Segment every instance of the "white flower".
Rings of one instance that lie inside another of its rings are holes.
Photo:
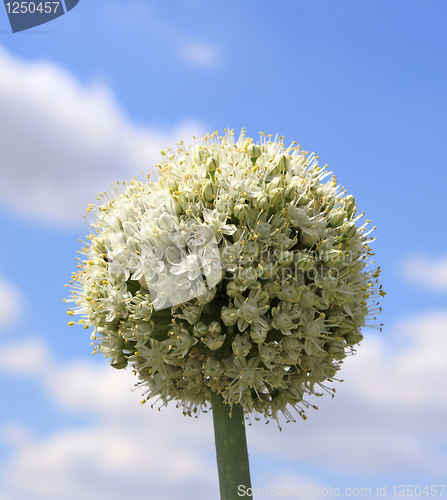
[[[84,314],[81,324],[92,327],[96,351],[102,351],[116,369],[132,366],[147,397],[158,396],[164,404],[177,399],[188,414],[208,405],[211,391],[218,391],[229,404],[240,402],[247,412],[262,413],[268,419],[277,419],[281,412],[290,420],[292,407],[304,418],[305,396],[332,380],[343,360],[363,338],[361,330],[379,311],[377,297],[384,294],[377,282],[380,270],[366,270],[371,252],[365,226],[359,226],[355,199],[344,192],[326,170],[318,167],[318,158],[294,145],[286,148],[281,137],[271,141],[262,134],[258,145],[243,132],[237,141],[229,130],[224,137],[206,136],[201,143],[188,148],[182,143],[161,162],[159,180],[114,185],[112,195],[105,195],[102,205],[90,213],[93,217],[91,233],[82,251],[86,255],[72,281],[72,301],[76,306],[68,312]]]

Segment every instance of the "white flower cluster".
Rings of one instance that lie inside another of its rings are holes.
[[[159,181],[145,183],[134,180],[114,187],[114,193],[103,195],[103,204],[95,209],[88,243],[82,250],[86,257],[79,265],[80,271],[73,275],[71,301],[77,305],[68,314],[80,313],[85,317],[78,322],[94,328],[95,351],[102,351],[115,368],[133,367],[145,392],[145,400],[158,395],[164,403],[176,399],[188,415],[207,405],[213,391],[220,393],[229,404],[240,402],[246,411],[277,419],[279,411],[292,420],[291,407],[305,419],[306,394],[318,394],[318,386],[332,393],[323,383],[332,380],[342,361],[362,339],[360,329],[378,310],[376,297],[384,294],[377,282],[380,269],[365,271],[371,253],[366,225],[358,226],[355,200],[338,186],[334,177],[322,182],[330,174],[318,166],[318,157],[301,150],[296,143],[286,149],[281,138],[273,140],[262,134],[258,145],[242,133],[236,142],[232,130],[223,137],[206,136],[200,145],[186,147],[180,142],[177,151],[162,152],[166,160],[159,166]]]

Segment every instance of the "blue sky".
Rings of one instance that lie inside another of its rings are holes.
[[[0,398],[0,500],[119,500],[131,494],[157,500],[196,499],[216,498],[217,484],[210,414],[192,421],[170,406],[161,412],[140,406],[131,374],[113,371],[102,358],[92,356],[87,333],[69,326],[63,299],[87,225],[82,216],[87,205],[112,182],[150,171],[160,158],[159,151],[178,141],[229,127],[256,137],[260,131],[282,135],[321,157],[376,226],[374,249],[387,296],[382,300],[384,331],[367,330],[358,354],[345,362],[335,399],[321,398],[319,411],[308,414],[309,421],[286,425],[281,434],[274,426],[254,425],[248,429],[253,481],[256,486],[371,487],[375,497],[376,486],[400,484],[446,484],[447,456],[447,363],[447,261],[444,208],[446,182],[447,3],[436,1],[320,1],[239,1],[187,0],[157,1],[81,0],[76,8],[52,22],[24,32],[11,34],[6,13],[0,7],[0,237]]]

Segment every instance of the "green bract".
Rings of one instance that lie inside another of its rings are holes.
[[[359,227],[354,197],[345,195],[333,176],[323,182],[330,174],[319,167],[316,156],[300,150],[296,143],[286,149],[281,138],[271,141],[262,134],[258,145],[242,133],[237,143],[230,130],[225,137],[206,136],[200,145],[186,148],[183,144],[159,165],[159,180],[118,185],[111,194],[104,195],[103,204],[95,209],[88,243],[82,251],[86,256],[72,282],[72,301],[78,306],[68,312],[84,314],[83,323],[94,328],[95,350],[103,353],[115,368],[133,367],[145,392],[145,400],[157,395],[164,404],[175,399],[189,415],[208,404],[213,390],[221,394],[227,403],[241,403],[247,413],[254,412],[276,420],[280,411],[292,420],[290,409],[294,407],[303,418],[307,394],[318,393],[319,388],[334,392],[323,384],[330,382],[346,356],[355,352],[353,346],[362,340],[360,329],[378,310],[375,297],[384,293],[377,284],[379,269],[365,271],[370,250],[365,224]]]

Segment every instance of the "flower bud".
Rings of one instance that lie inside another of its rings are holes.
[[[343,200],[344,208],[346,211],[348,219],[349,217],[350,219],[352,215],[355,215],[357,208],[355,201],[355,199],[352,195],[348,195]]]
[[[274,206],[280,206],[284,205],[285,201],[284,190],[281,188],[277,188],[273,190],[268,194],[269,203]]]
[[[321,236],[319,231],[315,229],[313,229],[309,232],[301,232],[300,235],[299,239],[300,243],[306,247],[311,248],[316,242],[320,240]]]
[[[293,261],[294,260],[294,256],[293,252],[289,251],[281,251],[276,253],[276,259],[278,263],[281,267],[286,267],[290,265]]]
[[[342,260],[339,261],[334,263],[333,266],[333,271],[335,268],[338,272],[338,276],[334,270],[334,277],[343,276],[347,273],[349,272],[350,267],[351,266]]]
[[[259,145],[251,143],[248,147],[247,150],[247,151],[250,155],[252,159],[256,159],[260,157],[261,155],[261,149]]]
[[[325,185],[319,184],[319,185],[312,187],[315,197],[318,199],[322,198],[325,194],[326,190],[327,189]]]
[[[322,201],[321,210],[328,211],[332,210],[335,204],[335,198],[332,196],[324,196],[322,199]]]
[[[163,213],[162,213],[158,219],[158,226],[163,230],[168,231],[172,231],[175,229],[177,220],[171,215],[165,212]]]
[[[269,294],[265,291],[259,291],[256,296],[258,307],[269,305],[270,301]]]
[[[205,165],[206,171],[211,173],[212,172],[216,171],[217,167],[218,169],[219,164],[217,159],[213,157],[208,157],[205,163]]]
[[[199,321],[193,325],[193,335],[198,338],[202,337],[208,333],[208,327],[204,322],[200,321]]]
[[[298,206],[303,206],[308,204],[311,200],[311,198],[306,194],[308,193],[303,193],[298,199]]]
[[[295,338],[291,337],[285,337],[280,344],[283,350],[282,351],[281,356],[284,362],[292,364],[297,364],[299,357],[300,351],[303,346],[299,340]]]
[[[284,234],[277,234],[279,235],[275,235],[275,248],[282,251],[288,250],[293,247],[296,243],[296,239],[292,239],[287,236]]]
[[[346,214],[343,210],[339,209],[332,211],[328,218],[328,225],[334,228],[341,226],[343,222],[346,215]]]
[[[217,186],[210,180],[206,182],[202,188],[202,193],[206,201],[211,202],[215,201],[214,200],[214,196],[216,196],[217,192]]]
[[[116,357],[117,358],[112,359],[110,363],[113,368],[118,369],[123,369],[127,367],[128,363],[128,362],[124,355],[122,354]]]
[[[266,186],[266,190],[268,194],[272,193],[275,189],[284,187],[284,183],[282,178],[280,177],[276,177]]]
[[[297,269],[299,269],[303,271],[306,271],[315,267],[315,260],[312,256],[307,253],[298,252],[300,253],[294,253],[294,263]]]
[[[348,345],[353,345],[358,343],[362,341],[363,340],[363,336],[361,333],[357,332],[353,332],[345,336],[346,341]]]
[[[257,326],[252,326],[250,329],[250,336],[253,342],[257,344],[261,344],[265,341],[267,336],[268,330],[267,328],[261,328],[260,326],[256,325]]]
[[[241,221],[246,221],[249,217],[250,213],[248,205],[244,204],[238,204],[234,206],[233,212],[234,216],[240,220]]]
[[[357,325],[355,323],[352,319],[352,318],[347,317],[340,326],[337,331],[338,334],[343,336],[352,332],[357,329]]]
[[[197,323],[197,322],[200,318],[202,314],[202,308],[198,306],[189,305],[189,306],[184,307],[182,311],[182,314],[184,318],[189,324],[193,325]]]
[[[194,146],[192,150],[192,158],[194,162],[198,165],[201,165],[202,161],[204,158],[208,153],[207,149],[202,146]]]
[[[286,154],[282,154],[277,156],[276,161],[276,172],[281,173],[288,169],[288,168],[290,164],[290,159],[288,155]]]
[[[167,199],[165,203],[165,206],[168,213],[175,216],[176,215],[180,214],[182,211],[181,205],[177,199],[176,198],[172,196]]]
[[[344,224],[343,225],[340,230],[342,234],[344,234],[347,240],[351,238],[355,235],[356,231],[356,227],[354,222],[348,222]]]
[[[339,262],[343,259],[343,252],[335,249],[331,249],[333,250],[326,251],[322,253],[320,257],[323,262],[326,266],[332,266]]]
[[[269,202],[267,194],[263,193],[261,193],[257,196],[255,204],[259,210],[267,210],[269,207]]]
[[[326,318],[326,322],[328,327],[339,326],[344,321],[345,317],[345,313],[341,311],[334,311],[336,312],[331,312]]]
[[[287,399],[287,400],[290,404],[294,405],[302,401],[303,397],[303,392],[301,388],[298,388],[294,386],[291,387],[285,391],[285,395]]]
[[[334,340],[326,344],[325,350],[330,354],[338,355],[343,354],[344,354],[345,350],[345,345],[343,341],[339,340]]]
[[[292,183],[286,186],[284,190],[285,197],[287,200],[291,200],[294,199],[295,196],[297,191],[297,187],[296,184]]]

